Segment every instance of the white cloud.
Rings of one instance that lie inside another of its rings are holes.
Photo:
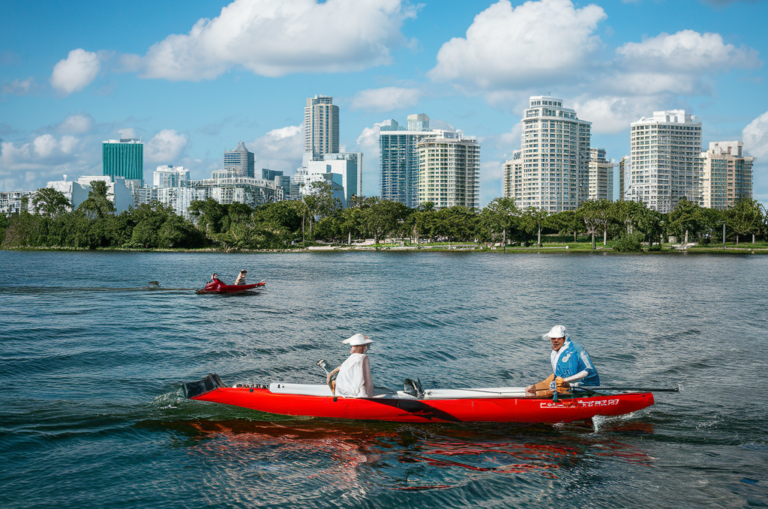
[[[372,148],[374,147],[378,149],[379,143],[380,127],[384,124],[383,123],[375,123],[373,127],[367,127],[362,130],[361,134],[357,137],[356,143],[359,147],[368,148]]]
[[[69,116],[57,126],[57,130],[64,133],[81,134],[88,133],[93,128],[94,122],[93,118],[88,113],[82,113]]]
[[[158,133],[148,142],[144,144],[144,158],[146,162],[153,163],[174,164],[188,143],[187,136],[172,129],[164,129]]]
[[[390,87],[384,87],[384,88],[364,90],[357,93],[353,99],[351,105],[351,109],[379,112],[385,112],[413,107],[417,105],[421,94],[420,90],[412,88]]]
[[[600,39],[593,34],[599,22],[607,17],[603,9],[593,4],[577,10],[570,0],[551,0],[529,1],[513,9],[509,0],[500,0],[476,16],[467,31],[466,38],[454,38],[442,45],[437,56],[437,66],[427,74],[435,81],[454,81],[468,84],[483,90],[563,81],[572,79],[571,73],[579,71],[589,64],[588,59],[601,45]]]
[[[726,70],[733,68],[752,68],[759,65],[758,54],[754,49],[744,47],[738,48],[731,44],[724,44],[722,37],[715,33],[699,33],[692,30],[685,30],[672,34],[663,33],[639,43],[629,42],[616,50],[624,65],[633,67],[650,68],[658,72],[689,72],[710,71],[715,69]]]
[[[768,111],[755,119],[742,130],[742,137],[744,145],[744,149],[748,154],[757,158],[768,158]]]
[[[64,135],[59,138],[47,133],[35,137],[25,142],[0,142],[0,185],[7,190],[34,190],[45,185],[48,180],[61,179],[62,174],[77,175],[93,174],[101,165],[101,153],[95,149],[89,151],[83,148],[83,139],[70,135]]]
[[[86,51],[82,49],[76,49],[69,52],[68,57],[60,61],[55,66],[50,81],[52,86],[57,89],[64,95],[68,95],[74,92],[81,90],[91,83],[97,76],[101,68],[99,56],[95,53]]]
[[[480,173],[480,206],[484,207],[492,200],[503,195],[502,180],[503,182],[503,169],[504,163],[501,161],[485,161],[481,162]]]
[[[391,62],[390,49],[409,43],[399,30],[406,19],[415,17],[417,10],[400,0],[331,0],[321,3],[315,0],[236,0],[221,10],[219,16],[212,19],[200,19],[186,35],[173,34],[150,47],[145,56],[125,55],[120,59],[125,70],[144,69],[141,77],[196,81],[215,78],[235,66],[241,66],[259,75],[277,77],[296,72],[334,72],[355,71]]]
[[[592,97],[585,95],[574,100],[572,106],[578,113],[579,118],[592,122],[592,132],[612,134],[627,130],[632,122],[639,120],[642,116],[649,116],[653,111],[663,109],[669,98],[665,96],[636,96],[624,97],[612,96]]]
[[[263,136],[245,144],[255,155],[257,168],[266,168],[274,170],[281,170],[288,174],[292,174],[297,168],[301,166],[304,146],[304,125],[288,126],[270,131]]]
[[[119,134],[121,139],[137,139],[140,137],[138,137],[134,128],[123,128],[118,131]]]
[[[0,88],[0,93],[12,95],[26,95],[33,91],[37,86],[33,77],[30,77],[25,80],[14,80],[8,83],[3,84]]]

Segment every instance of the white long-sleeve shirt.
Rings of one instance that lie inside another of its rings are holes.
[[[369,397],[373,397],[373,385],[368,355],[364,354],[353,353],[348,358],[340,367],[336,380],[336,395],[344,397],[362,398]]]

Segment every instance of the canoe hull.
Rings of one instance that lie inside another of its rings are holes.
[[[655,404],[652,393],[629,393],[614,395],[564,399],[554,402],[550,399],[530,398],[439,399],[435,400],[406,399],[395,397],[349,398],[318,396],[275,394],[266,389],[232,388],[220,387],[209,392],[190,398],[195,400],[226,404],[274,414],[328,418],[417,423],[472,422],[556,423],[583,420],[598,416],[617,416],[637,411]]]
[[[266,283],[262,283],[242,285],[218,285],[217,287],[209,289],[208,287],[197,291],[196,293],[201,294],[224,294],[239,293],[255,289],[264,287]]]

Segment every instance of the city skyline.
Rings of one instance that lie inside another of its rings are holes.
[[[743,141],[745,154],[754,157],[754,197],[768,203],[768,100],[762,92],[768,42],[758,22],[768,14],[765,2],[653,1],[578,3],[563,0],[455,3],[446,8],[432,1],[418,7],[398,0],[371,2],[298,2],[289,19],[298,27],[315,20],[325,21],[298,38],[275,37],[275,42],[256,51],[244,42],[257,43],[264,28],[284,29],[288,14],[278,3],[237,1],[212,7],[202,2],[159,6],[138,2],[134,13],[106,4],[96,14],[83,5],[37,7],[33,4],[13,5],[6,14],[10,22],[0,41],[0,190],[31,190],[68,175],[101,175],[101,141],[120,138],[141,138],[145,144],[144,179],[159,164],[190,168],[192,179],[203,179],[222,164],[221,155],[242,139],[255,156],[255,166],[296,174],[304,147],[303,107],[307,97],[329,95],[339,107],[339,151],[364,153],[364,195],[380,194],[378,126],[385,120],[427,111],[433,128],[457,127],[482,144],[480,206],[502,194],[503,165],[520,146],[522,115],[530,96],[549,95],[563,99],[583,120],[592,123],[592,148],[603,147],[615,162],[630,154],[630,124],[659,111],[682,109],[702,122],[701,151],[712,142]],[[365,41],[334,20],[346,9],[341,18],[348,24],[371,29]],[[536,47],[524,45],[526,27],[537,25]],[[251,8],[256,5],[274,14],[270,25]],[[238,33],[231,21],[237,14],[247,28]],[[502,48],[489,47],[496,33],[502,34]],[[160,11],[146,18],[149,6]],[[134,31],[140,17],[142,30]]]

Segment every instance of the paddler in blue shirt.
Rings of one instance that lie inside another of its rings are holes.
[[[599,386],[599,376],[586,350],[580,345],[571,341],[564,326],[558,325],[542,336],[543,339],[550,340],[552,348],[551,361],[554,374],[553,378],[558,379],[558,387],[562,381],[567,383],[562,386]],[[536,394],[536,386],[532,385],[526,388],[526,392],[530,394]]]

